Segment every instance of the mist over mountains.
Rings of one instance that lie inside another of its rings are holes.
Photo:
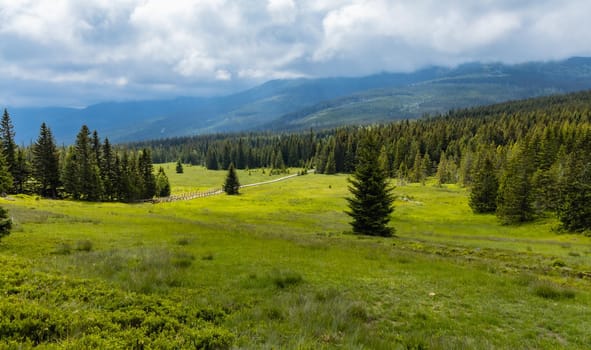
[[[180,97],[175,99],[100,103],[81,109],[55,107],[41,108],[8,108],[15,126],[17,143],[26,145],[35,140],[42,122],[47,122],[59,143],[70,144],[83,123],[114,142],[134,141],[209,133],[266,130],[282,131],[332,127],[349,124],[363,124],[419,117],[427,113],[442,113],[452,109],[481,105],[531,97],[591,89],[591,58],[578,57],[555,62],[535,62],[513,65],[498,63],[467,63],[454,68],[430,67],[410,73],[384,73],[361,77],[273,80],[242,92],[225,96],[207,98],[197,97]]]

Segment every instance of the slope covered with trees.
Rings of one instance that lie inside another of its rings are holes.
[[[452,111],[442,115],[430,116],[414,121],[404,121],[369,127],[349,127],[301,133],[274,134],[270,133],[224,134],[169,139],[126,145],[131,149],[151,148],[156,163],[181,159],[186,163],[203,164],[211,169],[227,169],[231,162],[239,169],[261,167],[277,169],[285,167],[315,167],[317,173],[353,172],[361,134],[369,132],[375,135],[381,145],[380,162],[390,175],[402,181],[422,182],[427,176],[436,176],[439,183],[457,183],[472,187],[476,191],[493,191],[480,186],[495,187],[495,180],[499,185],[496,201],[487,193],[488,203],[476,211],[490,212],[494,208],[502,223],[516,223],[528,221],[553,212],[560,213],[566,228],[580,230],[589,226],[566,223],[574,210],[580,212],[576,217],[585,218],[585,210],[572,203],[574,191],[581,198],[587,195],[588,175],[591,159],[591,91],[524,100],[482,107]],[[483,159],[489,157],[492,166],[483,167]]]

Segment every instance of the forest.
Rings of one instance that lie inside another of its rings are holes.
[[[57,147],[48,126],[42,124],[37,142],[27,147],[10,144],[14,134],[7,111],[0,125],[3,144],[1,175],[5,193],[0,211],[0,260],[3,265],[0,288],[0,348],[109,348],[118,349],[343,348],[398,349],[502,348],[579,349],[590,343],[590,260],[589,229],[590,161],[589,92],[462,110],[397,123],[286,134],[273,133],[212,135],[115,145],[83,125],[73,146]],[[177,188],[176,192],[220,186],[226,176],[225,190],[283,176],[276,172],[293,171],[312,167],[318,175],[295,176],[274,184],[241,188],[237,196],[218,195],[194,200],[158,203],[140,200]],[[381,199],[389,222],[366,223],[365,216],[350,215],[357,202],[349,195],[368,192],[359,175],[387,174],[371,184],[394,189]],[[227,173],[235,172],[235,182],[228,182]]]
[[[400,184],[411,182],[425,183],[427,177],[434,176],[439,184],[455,183],[472,188],[470,206],[478,213],[495,212],[503,224],[511,224],[529,221],[541,216],[556,214],[567,231],[583,231],[591,229],[591,210],[586,204],[591,198],[591,91],[515,101],[489,106],[451,111],[444,115],[426,116],[420,119],[366,127],[349,127],[295,134],[274,134],[270,132],[254,134],[222,134],[160,140],[123,145],[132,150],[151,148],[155,163],[179,160],[188,163],[205,165],[208,169],[226,169],[232,162],[239,169],[265,167],[281,172],[287,167],[315,168],[317,174],[352,173],[356,163],[358,141],[364,133],[375,134],[382,146],[379,157],[381,166]]]
[[[233,163],[237,169],[269,168],[270,173],[279,173],[294,167],[312,169],[321,174],[351,173],[355,167],[359,140],[366,134],[375,135],[381,145],[379,157],[380,165],[400,185],[410,182],[424,183],[432,175],[439,184],[455,183],[471,188],[470,205],[476,213],[496,213],[502,224],[524,223],[546,215],[557,215],[567,231],[585,231],[591,229],[591,208],[585,205],[591,198],[591,91],[575,93],[515,101],[489,106],[450,111],[446,114],[373,126],[352,126],[299,133],[276,133],[272,132],[206,135],[131,143],[112,146],[107,138],[102,143],[97,132],[83,125],[74,145],[57,149],[49,128],[43,123],[37,142],[29,147],[17,147],[14,142],[14,133],[9,114],[5,111],[0,128],[3,151],[0,160],[0,187],[4,193],[37,193],[44,196],[61,197],[93,201],[134,201],[170,194],[170,185],[162,167],[154,174],[153,163],[178,162],[204,166],[211,170],[226,169]]]

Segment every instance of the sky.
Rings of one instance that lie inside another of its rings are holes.
[[[58,106],[81,107],[104,101],[163,99],[179,96],[208,96],[228,94],[274,79],[337,76],[359,76],[383,72],[406,72],[433,65],[450,66],[472,61],[516,63],[528,61],[558,60],[574,56],[591,56],[591,0],[581,0],[300,0],[0,0],[0,106]]]

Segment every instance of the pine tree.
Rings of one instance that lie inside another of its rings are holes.
[[[229,167],[227,176],[224,184],[223,187],[224,192],[229,195],[235,195],[239,194],[240,183],[239,182],[233,163],[231,163]]]
[[[355,234],[382,236],[388,237],[393,235],[394,230],[388,224],[390,220],[390,216],[394,209],[393,206],[394,197],[392,194],[393,187],[388,183],[388,177],[386,173],[379,163],[380,146],[375,135],[370,133],[364,137],[359,146],[357,159],[358,161],[353,177],[349,179],[350,184],[349,190],[353,196],[352,198],[347,198],[349,205],[349,209],[346,213],[353,218],[351,225]]]
[[[183,166],[180,159],[177,161],[176,168],[176,173],[178,174],[182,174],[184,171]]]
[[[142,191],[141,192],[142,199],[148,199],[153,197],[156,193],[156,181],[155,177],[153,173],[153,166],[151,157],[151,153],[148,149],[144,148],[140,154],[138,162],[138,174],[140,178]]]
[[[324,174],[335,174],[336,172],[336,163],[334,153],[333,151],[329,151],[327,158],[326,164],[324,170]]]
[[[13,185],[13,180],[12,176],[8,170],[8,169],[4,155],[1,151],[0,153],[0,195],[4,196],[8,191],[12,189]]]
[[[156,176],[156,196],[161,197],[166,197],[170,196],[171,190],[169,180],[162,167],[159,167],[158,172]]]
[[[493,162],[488,156],[482,160],[474,173],[472,187],[470,195],[469,204],[472,209],[475,213],[494,213],[497,208],[497,203],[498,189],[499,185]]]
[[[26,186],[32,173],[31,165],[27,158],[27,155],[24,149],[20,148],[17,148],[16,166],[13,171],[14,187],[17,193],[23,193],[27,190]]]
[[[118,175],[117,155],[112,148],[108,138],[107,137],[102,145],[102,150],[100,158],[100,173],[104,191],[104,198],[108,200],[113,200],[117,198],[117,184],[119,180]]]
[[[2,207],[0,207],[0,239],[5,236],[9,235],[12,227],[12,221],[8,215],[8,214],[7,210]]]
[[[565,174],[564,179],[561,184],[561,193],[557,213],[563,227],[567,230],[575,232],[579,232],[591,229],[591,161],[586,161],[584,152],[574,152],[569,157]]]
[[[55,198],[58,196],[57,190],[60,184],[60,179],[59,154],[51,131],[45,123],[42,123],[39,136],[32,148],[32,174],[39,185],[38,192],[40,195]]]
[[[16,144],[14,140],[15,134],[13,125],[9,114],[6,108],[0,121],[0,139],[2,143],[2,151],[4,155],[6,163],[7,169],[12,176],[18,165],[16,157],[17,157],[17,148]],[[13,175],[13,181],[15,180]],[[15,190],[12,187],[11,190]]]
[[[513,147],[513,153],[500,180],[496,214],[500,221],[504,224],[512,224],[532,221],[535,217],[535,211],[533,207],[533,196],[531,182],[531,159],[528,154],[526,146],[522,145]]]
[[[205,157],[205,165],[208,170],[217,170],[219,169],[219,165],[216,152],[213,147],[209,146],[207,149]]]
[[[63,169],[61,173],[61,182],[63,183],[64,191],[70,195],[73,199],[77,200],[81,198],[82,194],[81,182],[80,173],[80,164],[76,153],[73,147],[71,147],[67,150],[63,165]]]

